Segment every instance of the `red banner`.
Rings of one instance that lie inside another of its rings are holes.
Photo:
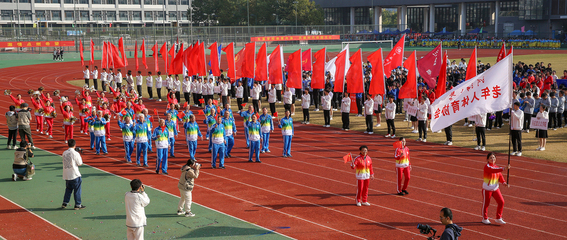
[[[75,42],[73,41],[19,41],[15,42],[0,42],[0,48],[13,47],[64,47],[75,46]]]
[[[315,40],[340,40],[340,35],[301,35],[297,36],[267,36],[255,37],[251,37],[251,42],[264,41],[294,41]]]

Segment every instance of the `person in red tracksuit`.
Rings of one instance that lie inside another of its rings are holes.
[[[492,152],[487,155],[487,163],[484,167],[483,186],[482,195],[483,193],[483,205],[482,212],[483,218],[482,223],[486,224],[490,224],[487,211],[492,197],[496,200],[497,204],[496,222],[500,224],[506,224],[502,218],[504,200],[500,191],[499,187],[499,183],[502,183],[505,187],[510,187],[506,182],[502,174],[505,169],[510,169],[510,165],[504,167],[499,167],[495,164],[496,160],[495,154]]]
[[[412,169],[410,159],[409,149],[406,145],[406,141],[404,137],[400,137],[399,140],[401,144],[395,151],[396,166],[397,182],[397,194],[403,196],[409,194],[407,190],[408,185],[410,178],[410,172]],[[404,177],[404,184],[402,188],[402,177]]]
[[[351,168],[356,170],[357,185],[356,204],[358,206],[364,205],[366,206],[370,206],[367,200],[368,194],[369,179],[374,179],[374,174],[372,166],[372,162],[371,158],[367,155],[368,151],[368,147],[363,145],[359,148],[360,152],[360,155],[354,159],[351,163]]]

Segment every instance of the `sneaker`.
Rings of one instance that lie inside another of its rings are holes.
[[[390,136],[392,135],[388,134],[384,136],[387,138],[392,137]]]
[[[308,121],[306,122],[304,123],[306,124],[310,124],[310,122]]]
[[[183,211],[178,210],[177,213],[177,215],[183,215],[186,213]]]
[[[482,223],[488,225],[492,223],[488,220],[490,219],[484,219],[483,218]]]
[[[362,205],[359,201],[358,203],[357,201],[356,206],[360,207]]]
[[[540,151],[544,151],[545,149],[545,147],[543,147],[538,150]]]
[[[31,179],[33,178],[24,176],[23,179],[25,181],[26,181],[33,180]]]
[[[422,142],[427,142],[427,140],[425,139],[423,139]]]
[[[482,147],[478,146],[473,149],[475,150],[480,150],[481,148]]]
[[[501,225],[506,224],[505,220],[504,222],[502,218],[498,219],[496,219],[495,222],[499,224],[503,224]]]
[[[426,131],[429,131],[429,128],[426,128]]]
[[[553,128],[554,131],[558,130],[556,129],[558,128]],[[497,222],[499,221],[497,220],[496,220]]]
[[[512,152],[511,154],[512,156],[516,156],[517,152]]]
[[[370,206],[370,203],[366,202],[362,202],[364,203],[360,203],[365,206]]]
[[[83,133],[83,130],[81,130],[80,133]]]
[[[144,164],[143,167],[149,167],[148,164]]]
[[[73,208],[76,210],[78,210],[86,208],[86,206],[82,205],[77,205]]]
[[[13,181],[17,181],[17,174],[13,173],[15,174],[12,174],[12,179]]]
[[[454,145],[453,144],[452,141],[449,141],[447,145],[450,146]]]
[[[415,141],[422,141],[422,138],[419,138]]]
[[[380,127],[382,125],[380,124],[376,124],[375,127]]]
[[[333,120],[333,117],[330,117],[330,120]],[[555,128],[554,130],[556,130]]]
[[[363,132],[366,134],[369,132],[367,131]]]
[[[49,135],[48,131],[46,131],[45,134],[48,135]]]
[[[540,151],[541,147],[537,147],[539,148],[536,148],[536,151]]]
[[[49,138],[52,139],[54,137],[51,135],[49,135]]]
[[[111,139],[112,138],[107,138],[107,141],[110,141]]]
[[[268,153],[272,151],[268,150],[270,149],[266,150],[267,153],[268,151]],[[229,155],[230,157],[230,154]]]
[[[257,163],[262,163],[259,159],[258,161],[254,161]]]
[[[343,129],[346,131],[349,131],[348,127],[347,129]]]
[[[483,147],[482,145],[481,150],[481,151],[485,151],[486,150],[484,145]]]
[[[485,130],[490,131],[492,130],[488,128]]]
[[[410,194],[408,193],[407,190],[402,190],[402,192],[406,195]]]
[[[469,124],[468,127],[473,127],[473,124]]]
[[[36,147],[34,146],[32,146],[32,149],[36,149]]]
[[[463,126],[468,126],[469,124],[465,122]]]
[[[61,207],[61,209],[65,209],[67,207],[67,203],[63,203]]]
[[[527,128],[526,133],[529,133],[529,129],[528,130]]]
[[[13,148],[9,145],[8,144],[7,149],[11,149]]]
[[[224,166],[220,166],[219,169],[225,169],[225,167]]]
[[[443,142],[443,145],[448,145],[448,141],[447,140],[444,144]]]
[[[189,211],[185,213],[185,217],[193,217],[196,215]]]
[[[265,153],[264,149],[263,151],[262,149],[261,153]]]
[[[414,126],[411,126],[410,129],[413,129],[411,130],[415,129]]]
[[[248,162],[253,162],[253,160],[249,159]],[[284,155],[284,157],[285,157],[285,156]],[[214,168],[214,167],[213,166],[213,168]]]
[[[413,130],[412,133],[419,133],[418,130]]]
[[[372,135],[374,133],[372,132],[368,132],[369,135]]]
[[[476,136],[475,139],[474,137],[472,141],[476,141],[477,140]]]
[[[132,163],[132,161],[131,160],[127,160],[127,163]],[[137,165],[139,165],[138,163]]]
[[[40,131],[40,134],[43,134],[43,131]]]
[[[396,135],[392,135],[391,137],[392,139],[396,137]]]
[[[522,156],[522,152],[518,152],[516,156]]]
[[[315,110],[316,111],[320,111],[317,107]]]
[[[162,172],[163,175],[168,175],[168,173],[166,172]]]
[[[397,195],[404,196],[404,193],[402,192],[398,192]]]
[[[39,132],[39,129],[36,129],[36,132]]]
[[[65,144],[69,143],[67,142],[69,141],[65,140]]]

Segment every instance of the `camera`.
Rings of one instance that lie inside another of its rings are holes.
[[[427,238],[428,240],[432,240],[436,238],[436,232],[438,231],[428,225],[424,224],[418,224],[417,227],[417,229],[419,229],[421,234],[431,234],[432,231],[433,233],[433,235],[432,236]]]
[[[75,151],[81,154],[82,156],[83,153],[83,149],[79,147],[75,147]]]

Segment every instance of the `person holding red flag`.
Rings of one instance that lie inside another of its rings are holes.
[[[404,137],[400,137],[398,142],[394,143],[394,147],[396,147],[395,154],[396,163],[397,185],[397,195],[403,196],[409,194],[407,190],[408,185],[410,178],[411,165],[410,160],[409,149],[406,145],[406,141]],[[402,188],[402,177],[404,177],[404,184]]]
[[[364,205],[369,207],[370,205],[367,200],[368,196],[368,188],[370,179],[374,179],[374,175],[371,158],[367,155],[368,151],[368,147],[364,145],[359,147],[360,155],[355,158],[351,163],[351,168],[356,170],[357,185],[356,204],[358,206]]]
[[[483,196],[483,203],[482,212],[483,218],[482,223],[487,224],[487,225],[492,223],[489,220],[487,211],[490,204],[490,200],[493,196],[498,205],[497,207],[496,222],[500,224],[506,224],[502,218],[504,200],[500,191],[499,187],[499,183],[502,183],[504,186],[509,187],[504,178],[502,174],[503,170],[510,169],[510,163],[505,167],[499,167],[495,164],[496,160],[495,154],[491,151],[487,156],[487,163],[484,167],[483,184],[483,188],[482,192]]]

